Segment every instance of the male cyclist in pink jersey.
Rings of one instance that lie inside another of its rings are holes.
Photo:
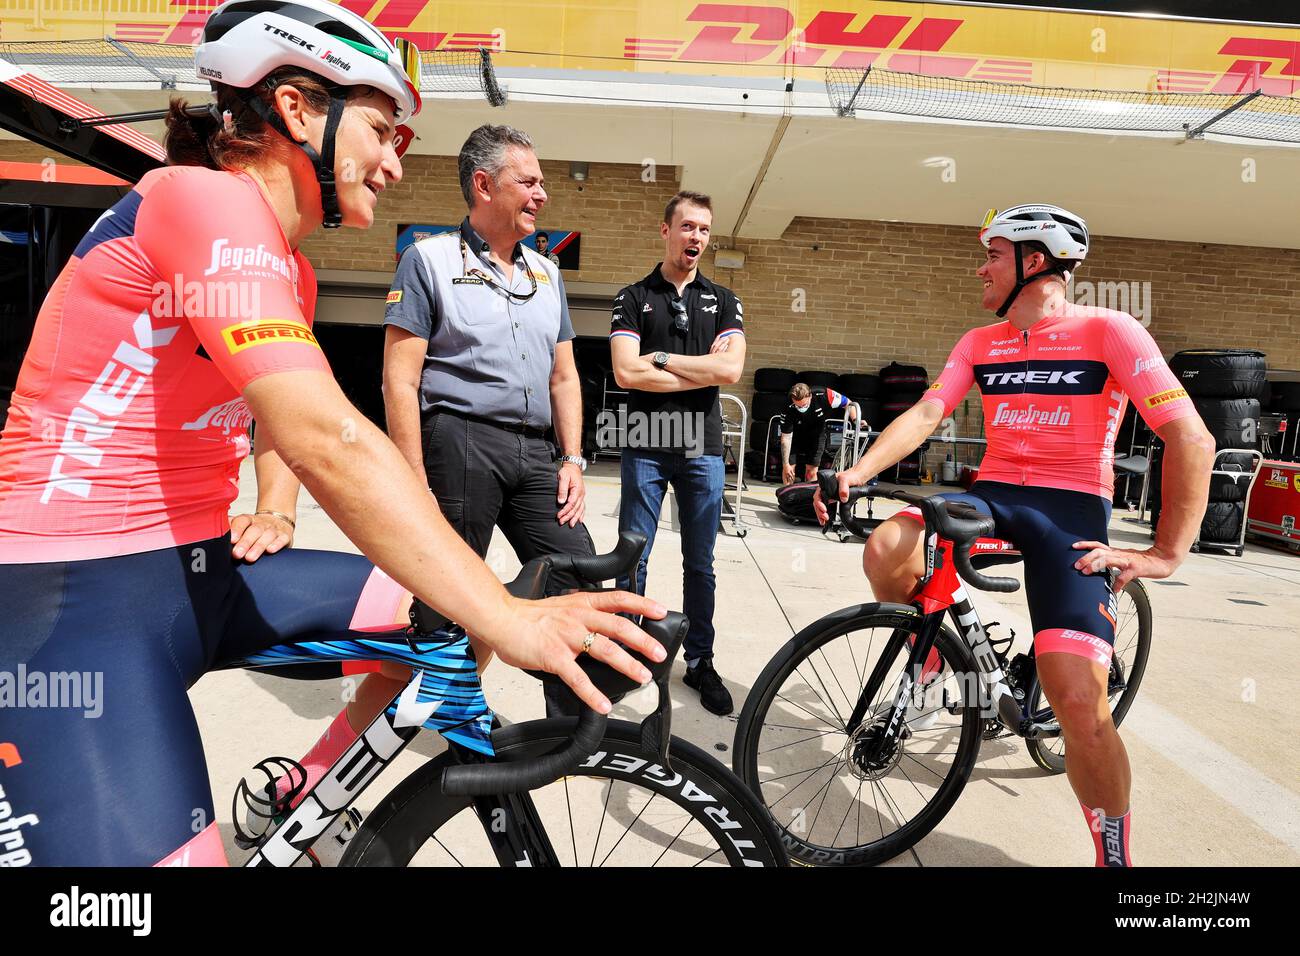
[[[1110,597],[1135,577],[1163,578],[1171,575],[1187,555],[1205,511],[1215,443],[1145,329],[1126,313],[1072,306],[1065,297],[1069,277],[1087,255],[1089,239],[1084,220],[1055,205],[1024,205],[987,215],[980,236],[987,257],[976,273],[983,282],[982,306],[1007,320],[968,331],[953,351],[943,372],[923,398],[889,426],[854,468],[839,474],[841,497],[916,450],[975,384],[982,394],[987,451],[971,493],[944,497],[966,502],[995,519],[998,534],[1013,541],[1023,555],[1039,677],[1061,725],[1066,744],[1068,777],[1092,830],[1097,865],[1129,866],[1130,770],[1126,752],[1111,720],[1106,689],[1115,630]],[[1116,434],[1129,399],[1166,444],[1162,493],[1166,506],[1152,547],[1146,550],[1116,549],[1107,544]],[[925,572],[919,511],[908,509],[879,525],[864,547],[864,569],[879,601],[908,603]],[[814,505],[823,524],[827,513],[818,495]]]
[[[532,603],[513,598],[453,530],[391,442],[344,398],[310,329],[317,289],[299,243],[320,226],[370,227],[381,190],[402,177],[393,142],[395,126],[419,111],[419,51],[395,45],[359,15],[325,0],[231,0],[212,12],[196,54],[197,73],[213,85],[216,111],[196,118],[174,100],[166,135],[170,165],[149,173],[87,233],[42,306],[0,444],[0,669],[6,676],[82,674],[103,684],[96,708],[0,704],[0,795],[13,814],[0,845],[4,865],[137,865],[225,861],[188,687],[214,665],[281,643],[330,637],[395,621],[404,589],[467,628],[483,654],[560,675],[589,706],[606,713],[611,706],[575,662],[585,651],[641,682],[650,675],[618,642],[660,661],[663,649],[619,612],[662,617],[664,609],[645,598],[621,593],[580,593]],[[292,529],[293,473],[366,556],[294,549],[256,558],[266,527],[252,535],[241,519],[233,557],[228,518],[251,418],[258,422],[259,477],[278,490],[261,517]],[[326,767],[401,687],[391,675],[372,675],[317,748]]]

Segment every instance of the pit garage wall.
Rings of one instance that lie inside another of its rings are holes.
[[[936,375],[949,351],[966,328],[996,320],[979,308],[980,285],[973,272],[983,258],[975,228],[867,221],[796,218],[780,241],[736,241],[746,258],[743,270],[716,270],[706,253],[704,273],[734,289],[744,300],[749,356],[745,377],[732,391],[748,400],[753,369],[764,366],[873,372],[893,360],[920,363]],[[1271,367],[1300,369],[1300,250],[1095,237],[1093,256],[1077,278],[1095,283],[1125,283],[1131,312],[1147,312],[1153,334],[1165,356],[1188,347],[1257,347],[1268,353]],[[665,205],[678,186],[670,171],[659,170],[659,182],[643,182],[641,167],[593,164],[585,184],[569,179],[567,162],[543,162],[549,198],[541,225],[582,231],[582,270],[565,274],[565,280],[624,285],[648,273],[663,253],[658,225]],[[466,213],[451,157],[407,156],[403,181],[384,192],[375,226],[365,234],[346,229],[313,236],[303,247],[318,269],[391,270],[397,222],[455,223]],[[691,183],[691,188],[708,190],[707,182]]]

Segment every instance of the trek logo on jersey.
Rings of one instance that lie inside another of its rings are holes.
[[[133,323],[131,335],[120,342],[96,379],[88,388],[68,415],[64,435],[54,458],[40,501],[47,505],[56,490],[83,499],[90,498],[95,470],[103,464],[104,450],[97,443],[111,435],[135,398],[151,379],[160,359],[154,352],[169,346],[181,327],[153,328],[148,311],[142,311]],[[77,476],[63,471],[73,460],[85,466]]]
[[[1088,395],[1101,393],[1109,373],[1104,361],[1032,360],[1025,363],[1025,367],[1010,370],[1007,363],[983,363],[975,366],[976,379],[983,393],[992,395],[1005,394]]]
[[[261,243],[256,247],[232,247],[228,239],[222,238],[214,241],[211,250],[212,257],[210,265],[204,272],[205,276],[212,275],[220,271],[255,272],[269,272],[280,276],[296,286],[297,278],[297,264],[293,259],[276,255]]]
[[[1164,363],[1163,358],[1159,356],[1145,359],[1140,357],[1136,359],[1132,374],[1137,375],[1142,373],[1160,368]]]
[[[1187,398],[1188,394],[1185,389],[1178,387],[1160,392],[1145,398],[1145,403],[1148,408],[1156,408],[1168,403],[1182,399]]]
[[[310,329],[302,323],[279,319],[271,319],[257,322],[243,323],[225,328],[221,334],[231,355],[236,354],[248,348],[275,342],[296,342],[321,348]]]
[[[1033,404],[1023,409],[1016,409],[1004,402],[997,407],[992,425],[997,427],[1026,428],[1045,426],[1064,426],[1070,423],[1071,413],[1067,406],[1061,405],[1052,410],[1039,409]]]
[[[389,292],[386,297],[386,304],[399,304],[402,300],[403,294],[403,290],[395,290]]]

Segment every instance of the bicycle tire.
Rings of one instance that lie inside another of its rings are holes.
[[[880,810],[880,796],[897,807],[897,794],[889,795],[873,780],[871,810],[879,822],[880,838],[860,843],[862,783],[852,798],[842,801],[847,807],[844,818],[857,807],[858,819],[850,846],[817,841],[817,822],[827,800],[824,796],[811,825],[807,824],[807,807],[778,809],[777,788],[765,794],[764,785],[780,779],[780,775],[764,780],[760,772],[760,756],[770,763],[778,758],[764,756],[763,727],[782,729],[781,716],[769,722],[774,702],[792,674],[798,674],[800,665],[819,652],[829,667],[824,650],[836,639],[869,629],[914,632],[920,622],[919,611],[899,605],[865,604],[839,610],[806,627],[778,651],[754,683],[739,720],[734,745],[733,770],[772,812],[791,862],[821,866],[861,866],[878,864],[910,849],[936,827],[959,796],[972,771],[980,747],[982,719],[978,702],[960,696],[960,721],[947,729],[957,732],[958,740],[949,770],[916,815],[886,835]],[[906,665],[905,642],[891,652],[888,643],[868,674],[867,658],[873,638],[864,649],[859,687],[867,689],[872,713],[878,713],[878,699],[893,699],[881,689],[897,686],[894,679]],[[953,675],[974,675],[976,668],[967,646],[944,624],[936,639],[935,648]],[[912,790],[919,790],[904,768],[901,775]],[[791,726],[798,734],[811,729],[792,721]],[[844,824],[842,820],[832,838],[837,841]],[[885,778],[903,764],[900,757]],[[842,732],[846,754],[850,737]],[[781,819],[791,812],[790,827]],[[838,763],[826,788],[836,779]],[[804,781],[786,792],[795,794]],[[844,764],[850,778],[858,775]],[[852,641],[845,644],[853,658]]]
[[[568,804],[571,781],[581,777],[610,782],[604,804],[607,811],[618,782],[652,793],[623,834],[643,822],[648,808],[661,796],[685,813],[679,837],[693,823],[715,840],[724,860],[732,866],[783,866],[789,863],[775,826],[753,795],[720,763],[700,749],[675,737],[670,744],[671,775],[660,766],[658,754],[642,747],[638,725],[610,719],[600,748],[586,767],[529,795],[534,796],[557,787]],[[441,791],[442,772],[454,759],[446,752],[410,773],[366,818],[344,854],[340,866],[407,866],[428,843],[438,843],[456,863],[464,864],[446,844],[445,833],[454,825],[471,844],[476,836],[482,845],[468,848],[477,854],[488,847],[470,797],[450,797]],[[576,719],[559,718],[533,721],[498,729],[492,736],[498,759],[508,761],[532,758],[569,742]],[[591,862],[612,840],[602,843],[605,829],[603,817],[591,848]],[[574,861],[579,864],[587,855],[576,831],[570,835]],[[548,833],[562,860],[569,846]],[[623,842],[622,835],[601,862],[606,866]],[[488,850],[488,865],[498,865]],[[462,812],[469,811],[467,819],[456,822]],[[669,843],[656,863],[673,848]],[[546,815],[558,816],[548,804]],[[647,865],[643,858],[631,865]],[[624,847],[620,862],[629,855]]]
[[[1149,597],[1140,580],[1134,579],[1120,592],[1134,603],[1133,618],[1137,622],[1136,645],[1132,662],[1125,667],[1127,674],[1117,673],[1117,667],[1122,666],[1124,656],[1121,641],[1125,622],[1129,619],[1121,604],[1117,602],[1116,650],[1108,680],[1113,683],[1118,679],[1126,677],[1124,689],[1115,697],[1112,709],[1112,718],[1117,729],[1131,707],[1140,686],[1150,652],[1153,622]],[[1055,775],[1065,771],[1065,746],[1063,737],[1027,740],[1026,745],[1031,757],[1040,768]],[[1053,719],[1049,708],[1039,706],[1043,701],[1041,684],[1036,674],[1028,689],[1029,710],[1034,720]]]

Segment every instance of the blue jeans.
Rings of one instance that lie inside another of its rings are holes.
[[[714,547],[720,524],[724,489],[724,466],[722,456],[700,456],[690,459],[681,454],[624,449],[621,456],[621,500],[619,529],[641,532],[648,540],[639,562],[634,583],[625,578],[618,580],[618,587],[644,595],[649,555],[654,542],[664,496],[670,482],[676,495],[681,526],[684,580],[684,612],[691,624],[683,646],[686,661],[713,657],[714,632],[713,621],[716,585],[713,567]]]

